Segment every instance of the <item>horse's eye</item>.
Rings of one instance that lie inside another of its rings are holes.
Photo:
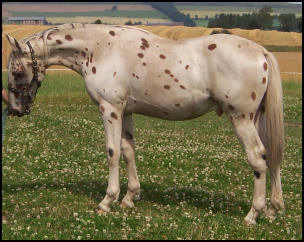
[[[15,79],[19,79],[23,77],[23,73],[15,72],[12,73],[15,78]]]

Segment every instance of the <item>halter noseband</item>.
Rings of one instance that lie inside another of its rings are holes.
[[[34,83],[38,84],[37,85],[37,87],[36,92],[41,85],[41,84],[38,80],[38,70],[37,59],[36,61],[34,50],[31,45],[29,41],[25,43],[28,45],[31,54],[32,64],[32,69],[33,77],[30,83],[30,85],[28,85],[21,90],[17,90],[16,88],[8,87],[8,91],[9,90],[14,93],[19,95],[20,94],[27,97],[30,101],[31,102],[33,101],[34,93],[30,93],[30,90]]]

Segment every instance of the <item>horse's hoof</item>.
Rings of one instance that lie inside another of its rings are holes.
[[[120,207],[124,209],[128,208],[132,208],[133,206],[133,204],[129,205],[125,202],[123,200],[120,205]]]
[[[129,208],[129,206],[124,202],[123,201],[120,205],[120,207],[124,209]]]
[[[99,205],[96,210],[97,214],[100,215],[107,213],[105,212],[107,211],[103,210]]]
[[[250,227],[256,225],[256,221],[251,219],[252,220],[248,219],[245,218],[244,220],[244,224],[246,227]]]

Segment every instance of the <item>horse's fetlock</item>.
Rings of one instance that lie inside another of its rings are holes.
[[[266,208],[266,199],[263,197],[259,198],[255,200],[254,199],[253,205],[254,209],[260,213],[260,212],[264,212]]]
[[[118,195],[119,196],[120,191],[119,187],[118,189],[115,189],[111,188],[113,189],[108,189],[106,193],[108,197],[109,197],[114,200],[117,199]]]

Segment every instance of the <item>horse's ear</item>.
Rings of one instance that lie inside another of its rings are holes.
[[[16,50],[22,51],[19,43],[16,39],[12,37],[7,34],[5,34],[9,42],[15,51]]]

